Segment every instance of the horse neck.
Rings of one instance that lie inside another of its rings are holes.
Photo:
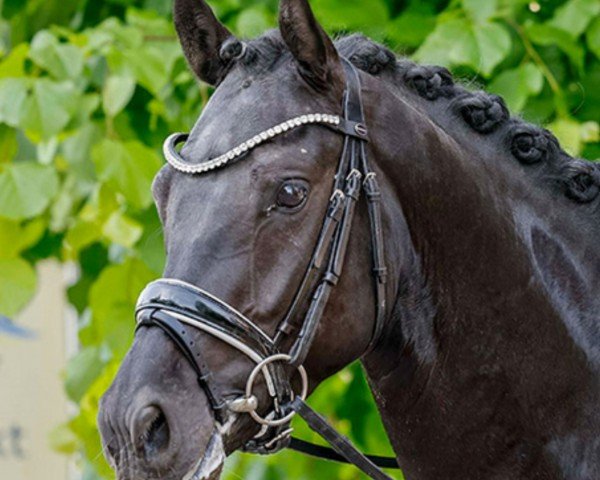
[[[383,178],[386,245],[393,281],[390,288],[397,293],[388,325],[377,350],[363,360],[391,440],[397,452],[406,451],[408,466],[423,469],[419,455],[423,448],[447,461],[433,462],[440,468],[460,468],[464,471],[477,460],[447,453],[462,438],[464,451],[472,453],[492,424],[498,421],[500,430],[511,430],[518,442],[530,436],[569,432],[577,425],[564,419],[588,415],[583,407],[598,398],[597,376],[589,365],[591,349],[586,352],[569,327],[568,312],[562,310],[541,280],[534,247],[536,230],[542,243],[553,242],[556,226],[552,220],[564,213],[563,229],[567,231],[549,262],[555,261],[570,233],[576,231],[562,204],[554,202],[549,209],[546,192],[530,185],[518,166],[496,153],[484,158],[464,147],[431,121],[424,112],[367,80],[367,105],[378,105],[370,114],[371,154]],[[556,419],[551,432],[526,431],[539,421],[541,425],[548,416]],[[577,265],[572,269],[573,281],[584,282]],[[473,445],[464,445],[465,432],[472,432]],[[539,463],[540,473],[554,467]],[[569,258],[581,258],[569,250]],[[591,420],[600,423],[596,413]]]

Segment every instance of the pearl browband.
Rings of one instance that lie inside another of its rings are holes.
[[[180,133],[176,133],[169,136],[166,140],[163,146],[163,152],[167,161],[172,167],[181,172],[189,174],[201,174],[223,166],[270,139],[296,128],[304,125],[315,124],[321,124],[332,127],[339,127],[342,122],[341,118],[336,115],[322,114],[312,114],[302,115],[279,124],[260,133],[231,150],[216,158],[197,164],[186,163],[174,147],[187,140],[188,134]]]

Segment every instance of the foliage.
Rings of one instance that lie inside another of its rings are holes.
[[[98,399],[111,380],[131,340],[133,304],[144,283],[160,275],[164,260],[160,227],[150,196],[150,181],[161,164],[159,145],[169,132],[189,130],[211,93],[206,85],[198,85],[188,71],[169,20],[170,0],[110,0],[102,2],[83,0],[3,0],[0,24],[0,289],[0,313],[12,315],[24,306],[35,290],[35,264],[49,256],[79,265],[81,274],[68,296],[80,314],[79,333],[81,350],[65,370],[65,387],[70,398],[79,405],[80,414],[52,434],[54,448],[69,454],[79,453],[85,479],[112,478],[109,469],[103,462],[95,422]],[[317,15],[331,32],[362,31],[421,62],[447,65],[465,81],[503,95],[512,109],[531,120],[549,125],[572,154],[599,159],[600,77],[600,3],[596,0],[426,0],[312,0]],[[378,452],[389,448],[359,367],[355,365],[325,384],[311,401],[364,449]],[[236,455],[226,468],[231,479],[310,478],[317,467],[322,478],[359,478],[354,469],[301,458],[291,453],[282,453],[268,460]],[[277,0],[212,0],[219,17],[241,36],[253,36],[275,25]],[[300,435],[315,440],[301,423],[295,425]]]

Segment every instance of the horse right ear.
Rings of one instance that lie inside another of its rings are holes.
[[[284,41],[294,57],[301,75],[309,84],[319,90],[338,86],[342,91],[345,84],[345,77],[340,58],[332,40],[317,21],[307,0],[280,0],[279,27]]]
[[[174,0],[174,22],[186,59],[198,78],[212,85],[216,84],[222,79],[228,68],[231,58],[227,51],[231,50],[242,49],[242,45],[216,17],[211,9],[204,0]]]

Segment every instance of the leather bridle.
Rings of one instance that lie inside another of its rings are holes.
[[[163,279],[150,283],[140,296],[136,311],[138,329],[145,327],[159,327],[175,343],[195,372],[199,383],[206,394],[219,425],[225,424],[233,415],[248,414],[263,427],[257,436],[245,445],[244,450],[265,454],[287,447],[332,459],[352,462],[372,478],[379,480],[391,479],[375,465],[397,469],[396,460],[363,455],[304,402],[308,391],[308,379],[303,364],[313,343],[317,330],[330,296],[341,276],[356,208],[362,189],[366,196],[370,223],[376,317],[374,329],[369,349],[373,348],[380,337],[386,314],[386,271],[382,227],[379,184],[366,154],[368,131],[365,121],[358,73],[350,63],[343,59],[347,84],[344,99],[344,116],[321,114],[302,115],[272,127],[217,158],[196,164],[187,163],[176,150],[176,145],[188,139],[186,134],[174,134],[165,141],[164,153],[169,164],[175,169],[188,174],[201,174],[243,158],[247,152],[267,141],[293,129],[312,124],[322,125],[344,135],[344,144],[334,180],[333,190],[317,243],[305,275],[285,317],[277,328],[274,338],[269,337],[262,329],[228,304],[199,288],[179,280]],[[244,396],[228,399],[213,377],[191,329],[200,330],[226,343],[251,359],[256,365],[249,377]],[[290,420],[297,413],[318,433],[331,444],[336,453],[290,437]],[[263,374],[273,407],[267,416],[260,417],[257,397],[253,393],[254,383]],[[295,367],[301,375],[301,393],[294,394],[291,384],[288,365]],[[285,353],[282,348],[291,342],[291,348]]]

